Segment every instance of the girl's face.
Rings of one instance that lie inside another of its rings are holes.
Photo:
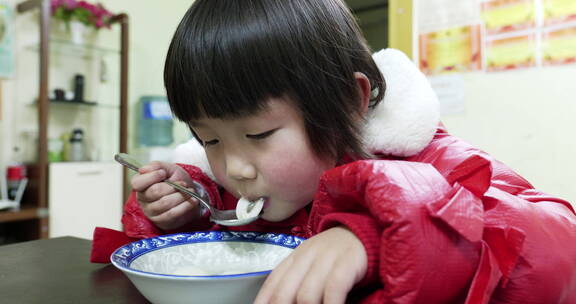
[[[242,196],[252,201],[263,196],[266,200],[261,218],[270,221],[280,221],[289,217],[312,201],[321,175],[325,170],[335,167],[336,161],[332,159],[319,159],[311,148],[305,130],[304,122],[298,110],[289,99],[281,98],[270,98],[265,109],[252,115],[233,119],[220,119],[204,118],[191,122],[191,127],[204,143],[210,166],[218,182],[228,191],[238,197]]]

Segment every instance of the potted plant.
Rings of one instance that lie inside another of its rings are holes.
[[[68,0],[51,0],[51,12],[53,19],[60,23],[55,25],[56,29],[62,31],[69,33],[72,42],[82,44],[89,30],[93,33],[102,28],[109,28],[111,19],[113,14],[109,11],[100,3],[92,4],[86,1]]]

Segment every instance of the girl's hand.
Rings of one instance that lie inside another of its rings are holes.
[[[348,229],[341,227],[336,227],[327,230],[305,241],[272,272],[263,285],[256,299],[254,304],[273,303],[344,303],[348,293],[356,283],[360,281],[366,273],[367,265],[367,257],[364,247],[358,238]]]
[[[139,173],[132,178],[131,183],[132,188],[137,192],[136,197],[144,213],[155,225],[164,230],[177,228],[199,218],[200,216],[200,208],[198,202],[194,199],[186,196],[162,181],[168,179],[185,187],[193,182],[185,170],[179,166],[173,163],[154,161],[140,168]]]

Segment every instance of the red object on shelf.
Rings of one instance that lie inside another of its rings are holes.
[[[26,166],[22,164],[18,164],[9,165],[6,170],[7,189],[8,199],[11,200],[15,200],[17,196],[18,189],[22,181],[22,180],[26,178]]]
[[[17,164],[19,165],[11,165],[7,167],[7,171],[6,174],[7,180],[21,180],[26,177],[26,167],[23,165]]]

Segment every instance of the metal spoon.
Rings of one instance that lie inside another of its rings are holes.
[[[195,192],[189,190],[168,180],[162,181],[187,195],[192,197],[199,201],[202,205],[210,211],[210,220],[218,224],[228,226],[239,226],[248,224],[258,219],[259,215],[254,217],[243,219],[238,219],[235,210],[221,210],[214,208],[210,203],[209,205],[207,195],[199,195],[198,193],[203,194],[207,193],[200,184],[194,183],[194,187]],[[114,158],[116,161],[128,168],[137,172],[142,165],[135,159],[129,155],[124,153],[117,153]]]

